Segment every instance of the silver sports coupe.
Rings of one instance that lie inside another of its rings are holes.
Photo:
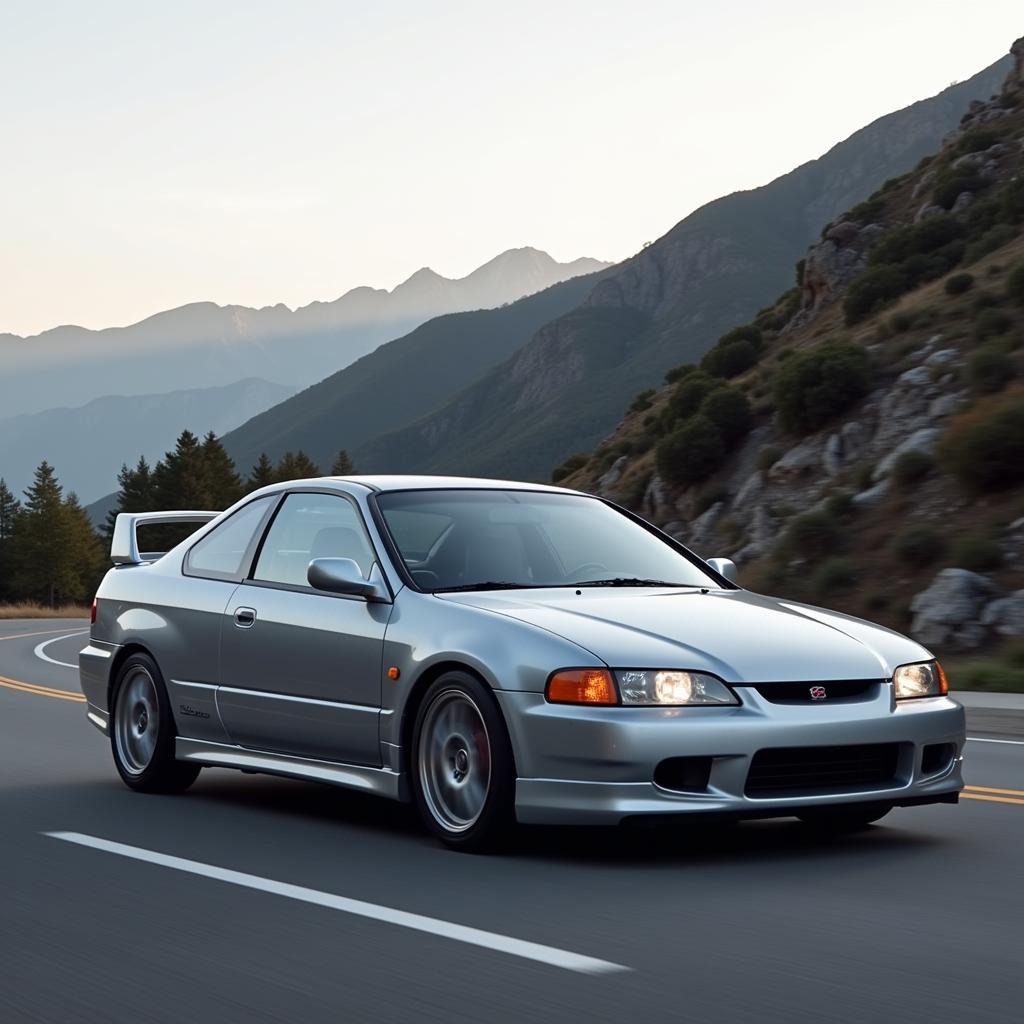
[[[116,768],[129,788],[152,792],[184,791],[206,765],[323,781],[415,803],[427,829],[455,848],[491,846],[512,822],[598,824],[708,813],[737,818],[793,816],[826,828],[853,828],[876,820],[896,806],[958,801],[966,720],[935,657],[914,641],[864,620],[741,590],[731,561],[701,558],[638,517],[597,496],[535,484],[439,477],[360,476],[293,481],[258,490],[224,512],[159,512],[119,515],[113,540],[113,562],[95,599],[90,642],[79,658],[88,718],[109,737]],[[165,554],[142,552],[138,535],[150,529],[163,538],[176,523],[204,524]]]

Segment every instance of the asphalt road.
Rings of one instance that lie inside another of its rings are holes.
[[[1018,1022],[1024,1010],[1024,883],[1024,744],[970,741],[966,770],[973,795],[958,805],[896,810],[878,826],[844,839],[817,839],[793,821],[751,823],[724,830],[526,830],[505,856],[475,857],[448,852],[423,836],[409,809],[317,785],[207,769],[184,797],[131,794],[116,778],[105,739],[85,721],[82,703],[61,696],[78,690],[73,664],[85,624],[34,620],[0,624],[0,1021],[114,1022],[608,1021],[967,1022]],[[597,970],[571,955],[600,959],[620,969]],[[53,831],[92,837],[72,842],[47,835]],[[454,933],[451,924],[489,933]]]

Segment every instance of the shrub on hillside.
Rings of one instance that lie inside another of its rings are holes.
[[[1013,326],[1013,318],[1005,311],[995,307],[983,309],[979,314],[975,322],[975,337],[981,341],[1005,334]]]
[[[896,536],[893,542],[893,551],[900,561],[913,568],[923,568],[934,563],[942,553],[945,547],[945,543],[941,535],[925,526],[914,526],[906,529]]]
[[[1013,240],[1019,232],[1017,228],[1004,222],[999,222],[990,227],[968,245],[963,258],[967,264],[973,263]]]
[[[710,350],[701,361],[701,369],[715,377],[730,378],[735,377],[755,365],[759,355],[758,349],[747,339],[739,339],[726,344],[720,343]]]
[[[725,454],[725,445],[720,431],[712,421],[703,415],[695,415],[684,421],[659,443],[656,449],[656,460],[660,475],[669,482],[684,486],[705,480],[719,466]]]
[[[701,371],[696,371],[687,375],[676,384],[669,398],[664,411],[666,423],[670,424],[683,420],[696,413],[702,401],[711,391],[720,386],[720,381]]]
[[[1008,488],[1024,481],[1024,394],[1019,389],[1003,400],[980,403],[972,410],[956,418],[947,431],[940,449],[943,459],[962,482],[971,489],[981,492]]]
[[[840,591],[848,589],[857,581],[860,573],[859,567],[853,560],[841,557],[828,559],[820,565],[814,573],[812,579],[812,589],[820,599]]]
[[[757,457],[757,466],[760,471],[767,471],[782,456],[783,451],[780,447],[773,445],[765,445],[759,451]]]
[[[912,311],[902,310],[892,314],[889,319],[889,323],[891,328],[894,333],[902,333],[911,329],[915,323],[915,316]]]
[[[950,555],[950,560],[955,566],[979,573],[995,570],[1001,565],[1003,558],[1002,550],[997,542],[987,533],[972,533],[959,538],[954,545]]]
[[[866,394],[869,388],[869,367],[867,351],[862,346],[846,341],[833,341],[812,349],[799,352],[779,368],[776,375],[775,402],[781,424],[787,430],[797,432],[813,431],[844,411]]]
[[[996,129],[985,125],[981,125],[965,132],[957,142],[954,152],[959,155],[984,151],[1000,141],[1000,132]]]
[[[1019,263],[1009,272],[1006,282],[1006,294],[1009,299],[1017,304],[1024,305],[1024,263]]]
[[[752,416],[750,404],[745,395],[735,387],[721,386],[708,394],[701,403],[699,412],[713,422],[719,429],[726,448],[731,449],[750,431]]]
[[[646,389],[636,395],[629,407],[628,412],[635,413],[645,411],[651,407],[653,398],[655,394],[655,389]]]
[[[753,366],[759,358],[763,342],[761,330],[754,325],[745,325],[734,329],[721,337],[714,347],[706,353],[701,362],[700,366],[703,371],[713,376],[730,378],[736,376]]]
[[[588,463],[590,457],[585,453],[576,453],[566,458],[563,463],[555,468],[552,472],[552,481],[556,483],[570,475]]]
[[[1002,348],[994,344],[987,344],[972,354],[968,366],[968,373],[972,391],[976,394],[987,394],[999,391],[1014,377],[1016,372],[1013,360]]]
[[[969,273],[959,273],[951,276],[945,281],[944,288],[947,295],[954,296],[965,293],[972,287],[974,280],[973,276]]]
[[[901,488],[907,488],[925,478],[934,466],[934,460],[929,454],[917,449],[912,449],[898,456],[891,470],[891,476],[894,483]]]
[[[681,380],[685,377],[697,371],[697,365],[690,363],[671,368],[665,373],[664,378],[665,382],[669,384],[675,383]]]
[[[950,210],[962,193],[968,192],[976,195],[988,186],[989,181],[981,176],[977,171],[965,169],[955,170],[951,168],[938,178],[933,194],[934,203],[946,210]]]
[[[844,299],[844,310],[846,323],[851,325],[860,322],[873,312],[897,298],[908,290],[907,277],[899,266],[886,264],[870,268],[854,280],[850,286]]]
[[[835,518],[823,510],[801,514],[792,520],[784,536],[784,550],[790,557],[823,558],[833,553],[842,546],[843,536],[840,526]]]

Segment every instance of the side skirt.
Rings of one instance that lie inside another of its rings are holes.
[[[284,754],[256,751],[233,745],[177,737],[175,752],[177,760],[211,766],[234,768],[247,772],[262,773],[322,782],[371,793],[391,799],[408,803],[409,795],[405,778],[399,773],[387,768],[376,768],[303,758]]]

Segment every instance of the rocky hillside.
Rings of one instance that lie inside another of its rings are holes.
[[[758,189],[724,197],[694,212],[665,235],[602,279],[579,308],[541,328],[533,339],[507,361],[426,419],[369,445],[360,463],[367,469],[454,472],[543,478],[571,451],[594,444],[612,428],[634,393],[655,383],[672,364],[700,357],[722,332],[747,319],[788,284],[792,266],[825,223],[861,200],[889,178],[908,170],[955,126],[972,99],[989,97],[1006,74],[1009,61],[1002,61],[970,80],[872,123],[819,158]]]
[[[1024,42],[1020,40],[1004,87],[991,101],[975,103],[936,152],[833,221],[796,267],[796,285],[744,326],[725,334],[701,361],[672,368],[661,386],[637,394],[623,423],[590,454],[575,455],[556,471],[554,479],[613,497],[640,512],[705,556],[726,555],[737,560],[746,586],[836,607],[904,629],[941,651],[970,651],[1024,633],[1024,169]]]

